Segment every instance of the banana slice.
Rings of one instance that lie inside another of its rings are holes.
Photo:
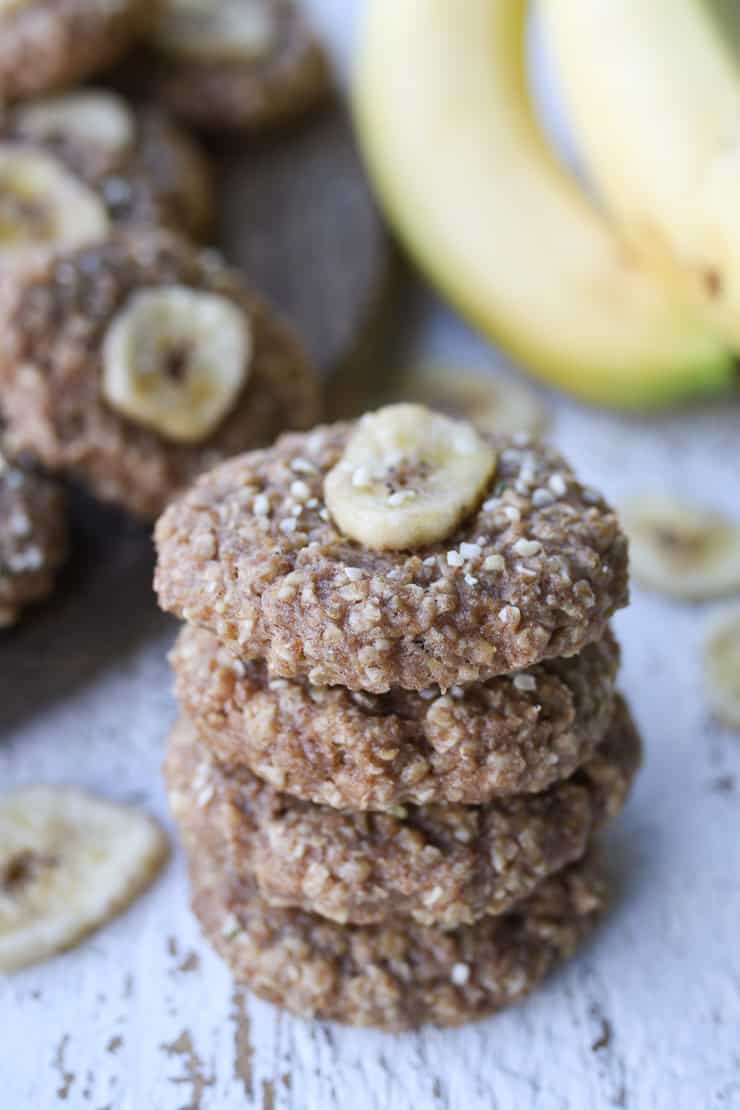
[[[223,296],[175,285],[136,292],[114,319],[104,338],[102,392],[109,404],[131,420],[153,429],[167,439],[186,443],[202,441],[221,423],[247,380],[253,345],[251,328],[244,312]]]
[[[403,401],[418,402],[451,416],[470,420],[482,430],[494,434],[509,434],[524,432],[535,436],[543,433],[547,426],[548,420],[545,408],[532,390],[487,373],[461,370],[455,367],[425,366],[414,369],[402,378],[398,392]]]
[[[134,141],[135,125],[132,115],[123,99],[115,94],[99,90],[80,90],[62,95],[41,99],[20,107],[15,114],[16,125],[21,136],[40,142],[55,140],[92,144],[113,154],[120,154],[129,148]]]
[[[338,464],[325,476],[324,491],[326,506],[340,530],[367,548],[378,550],[414,548],[440,541],[451,533],[482,497],[496,467],[496,454],[470,423],[455,420],[414,404],[390,405],[360,419]]]
[[[635,579],[650,588],[684,599],[697,600],[720,596],[740,589],[740,527],[715,511],[667,497],[643,497],[635,500],[623,507],[623,522],[630,541],[631,568]]]
[[[277,34],[271,5],[263,0],[166,0],[161,16],[149,39],[159,50],[180,58],[198,61],[252,61],[265,55],[272,47]]]
[[[53,158],[45,153],[11,144],[0,144],[0,265],[18,262],[31,250],[64,247],[76,247],[103,238],[110,224],[103,203],[94,193],[69,173]]]
[[[44,959],[68,947],[119,912],[151,882],[167,856],[167,842],[156,822],[141,812],[97,798],[74,788],[35,786],[0,799],[0,971],[10,971]]]
[[[704,671],[707,687],[708,700],[715,714],[724,722],[740,730],[740,605],[734,605],[724,611],[711,623],[704,647]]]

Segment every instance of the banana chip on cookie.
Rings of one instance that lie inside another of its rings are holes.
[[[115,501],[142,517],[155,517],[172,496],[219,459],[271,441],[280,430],[310,425],[317,415],[318,391],[313,372],[296,338],[214,251],[201,251],[164,231],[110,237],[89,247],[44,259],[13,282],[0,307],[0,380],[11,448],[30,451],[51,467],[76,474],[102,499]]]
[[[104,237],[109,227],[107,212],[101,199],[54,158],[43,152],[12,143],[0,143],[0,273],[44,251],[78,247]]]
[[[324,479],[324,494],[327,510],[345,534],[372,550],[408,549],[445,539],[480,500],[496,467],[496,454],[490,444],[480,437],[471,425],[430,412],[422,406],[403,404],[388,406],[360,420],[340,460]]]
[[[121,96],[108,90],[88,88],[40,99],[8,109],[0,115],[0,149],[20,152],[14,157],[41,158],[56,166],[56,175],[74,182],[79,194],[86,199],[87,208],[94,204],[98,213],[97,227],[84,239],[79,234],[78,243],[102,237],[110,226],[132,228],[161,225],[200,238],[208,231],[212,214],[212,186],[206,159],[194,142],[157,107],[129,105]],[[69,222],[80,227],[87,211],[82,200],[69,196],[64,199]],[[65,246],[47,235],[47,246]],[[49,184],[49,204],[53,204],[54,188]]]

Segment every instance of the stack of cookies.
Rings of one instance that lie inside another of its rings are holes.
[[[591,846],[595,832],[623,806],[640,758],[640,743],[626,705],[614,688],[620,656],[607,621],[627,601],[627,549],[615,515],[598,494],[580,484],[560,455],[523,437],[496,439],[415,404],[389,406],[358,421],[284,436],[272,447],[229,460],[204,476],[159,519],[157,584],[161,605],[187,621],[172,656],[182,714],[170,737],[166,768],[171,804],[188,852],[196,915],[239,979],[295,1012],[393,1029],[429,1022],[451,1025],[492,1012],[520,997],[581,941],[599,916],[605,892]]]

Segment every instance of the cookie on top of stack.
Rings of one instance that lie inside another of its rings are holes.
[[[620,655],[607,621],[627,600],[627,547],[614,513],[596,492],[581,485],[559,454],[524,437],[496,438],[415,404],[399,404],[358,420],[281,437],[273,447],[231,459],[205,475],[160,518],[156,584],[162,606],[187,621],[172,656],[182,714],[170,737],[166,766],[170,801],[188,853],[196,914],[236,975],[260,994],[299,1013],[394,1029],[430,1022],[453,1025],[495,1011],[522,995],[586,936],[604,906],[604,888],[592,847],[595,833],[621,809],[640,760],[640,740],[615,685]]]

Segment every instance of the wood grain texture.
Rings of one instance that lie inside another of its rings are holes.
[[[393,1036],[295,1020],[234,987],[223,965],[202,942],[187,906],[187,891],[179,852],[155,887],[123,916],[67,955],[0,981],[0,1107],[132,1110],[348,1110],[560,1110],[626,1107],[630,1110],[721,1110],[740,1105],[740,868],[740,740],[712,720],[702,697],[697,651],[705,622],[719,606],[680,605],[635,589],[633,605],[615,622],[626,651],[623,682],[646,740],[647,759],[632,800],[607,839],[616,896],[613,912],[583,952],[525,1003],[491,1020],[451,1032],[429,1031]],[[165,656],[176,626],[157,611],[149,590],[151,551],[146,533],[106,509],[94,512],[82,502],[77,513],[83,544],[56,600],[0,641],[0,790],[37,780],[79,782],[112,797],[140,803],[168,822],[159,771],[165,733],[174,711]],[[648,488],[683,493],[740,514],[740,409],[723,407],[645,421],[594,412],[553,397],[553,438],[584,474],[616,501]],[[412,299],[397,354],[490,365],[492,351],[422,290]],[[317,13],[340,47],[346,30],[347,0],[315,0]]]
[[[369,190],[346,113],[338,101],[308,118],[301,126],[247,145],[236,140],[215,153],[214,165],[218,189],[217,238],[228,258],[236,263],[298,329],[325,379],[335,375],[352,358],[367,335],[370,322],[376,319],[390,279],[391,255],[388,237]]]

